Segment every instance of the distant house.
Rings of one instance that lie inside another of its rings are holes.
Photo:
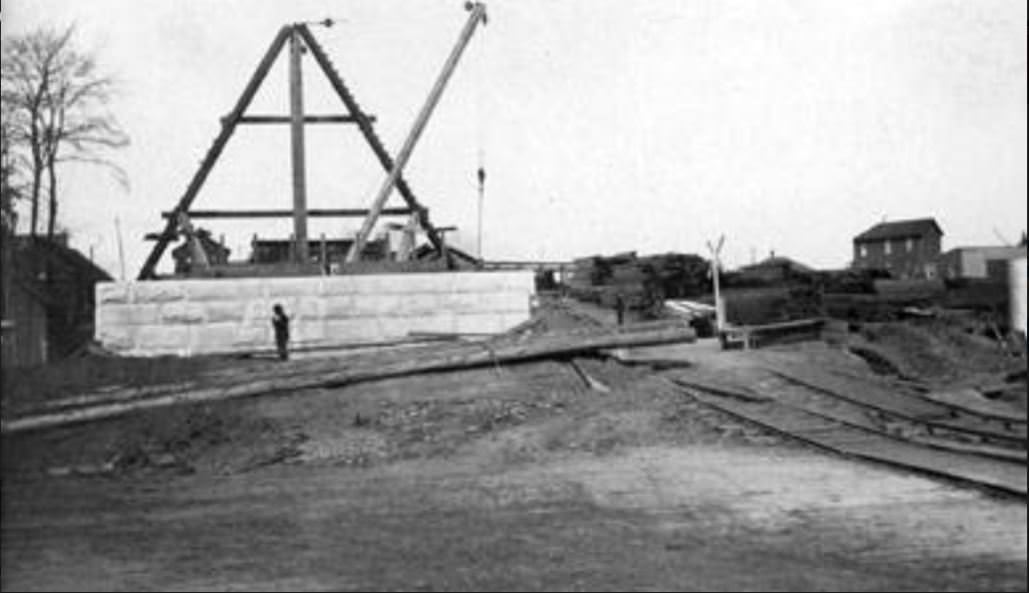
[[[815,274],[815,270],[803,264],[789,258],[772,254],[771,256],[757,263],[741,267],[737,273],[737,277],[740,281],[748,283],[754,282],[763,283],[779,283],[810,279]]]
[[[1027,248],[1023,246],[971,246],[951,249],[941,255],[939,261],[939,271],[941,276],[948,279],[984,279],[1003,284],[1008,282],[1009,269],[1010,261],[1020,256],[1025,257]]]
[[[886,270],[895,278],[910,279],[930,279],[938,277],[937,264],[941,249],[942,230],[934,218],[923,218],[879,223],[853,238],[853,267],[859,269],[869,269]]]
[[[4,239],[3,296],[0,306],[3,319],[3,337],[2,356],[4,366],[26,366],[58,359],[72,353],[90,341],[93,336],[96,282],[111,280],[110,276],[77,251],[67,246],[65,235],[49,240],[42,237],[9,236]]]

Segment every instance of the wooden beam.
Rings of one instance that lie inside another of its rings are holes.
[[[295,240],[293,253],[295,262],[304,263],[309,261],[307,222],[306,179],[303,94],[301,53],[303,49],[303,45],[295,26],[291,31],[289,47],[289,70],[291,153],[294,235]]]
[[[289,116],[265,115],[248,115],[240,118],[237,123],[246,124],[290,124],[293,119]],[[355,117],[347,115],[305,115],[302,123],[309,124],[338,123],[358,123]],[[369,118],[374,121],[374,117]]]
[[[293,216],[293,210],[195,210],[187,212],[190,219],[226,219],[249,218],[287,218]],[[307,209],[307,217],[367,217],[369,209]],[[413,212],[408,208],[389,208],[383,210],[382,215],[401,216],[408,216]],[[167,211],[160,214],[166,219],[171,217],[176,213]]]
[[[229,116],[223,119],[221,130],[206,154],[201,164],[175,208],[175,211],[188,211],[201,188],[232,134],[239,119],[248,107],[290,34],[292,29],[288,26],[283,26],[272,42],[246,86]],[[154,277],[157,264],[175,233],[177,221],[174,217],[168,219],[164,229],[158,236],[157,242],[141,268],[138,278],[142,280]]]

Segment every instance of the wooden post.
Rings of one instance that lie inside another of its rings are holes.
[[[720,253],[724,245],[725,238],[723,234],[715,245],[708,241],[707,245],[712,254],[712,262],[713,282],[715,306],[716,320],[716,332],[721,336],[725,326],[725,308],[720,293]]]
[[[295,28],[291,31],[289,47],[290,52],[289,75],[291,131],[291,152],[292,176],[294,232],[295,241],[294,255],[296,263],[305,263],[309,262],[307,227],[306,185],[304,143],[304,123],[301,53],[303,44]]]
[[[320,238],[320,261],[323,275],[328,275],[330,272],[330,265],[328,259],[328,253],[325,233],[321,233]]]

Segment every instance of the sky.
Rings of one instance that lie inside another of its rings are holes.
[[[689,1],[495,0],[488,4],[489,24],[475,33],[404,174],[437,225],[459,227],[453,242],[474,253],[478,228],[475,171],[481,164],[487,172],[481,233],[486,259],[562,259],[627,251],[707,253],[706,243],[725,235],[724,262],[734,267],[777,253],[818,267],[837,268],[849,264],[852,237],[879,221],[933,216],[944,229],[944,248],[1015,241],[1026,226],[1026,3],[1020,0],[693,0]],[[71,242],[117,278],[121,273],[115,219],[123,237],[125,276],[135,277],[151,246],[142,236],[163,226],[159,215],[177,202],[278,28],[287,23],[335,17],[337,25],[312,29],[365,111],[376,116],[379,135],[396,154],[467,17],[460,1],[62,0],[1,0],[4,38],[46,24],[77,26],[78,39],[121,84],[112,108],[133,143],[115,157],[129,175],[128,189],[102,169],[68,165],[62,174],[61,224],[71,232]],[[195,202],[196,209],[287,208],[291,206],[288,126],[239,127]],[[354,127],[326,125],[307,128],[308,204],[314,208],[367,208],[386,175]],[[282,221],[203,221],[201,225],[224,237],[235,258],[247,256],[251,235],[286,238],[293,223]],[[286,53],[282,55],[247,113],[288,114]],[[309,56],[304,58],[305,109],[312,114],[345,113]],[[310,235],[352,236],[360,220],[311,222]],[[158,270],[170,271],[169,254]],[[388,205],[402,205],[395,192]]]

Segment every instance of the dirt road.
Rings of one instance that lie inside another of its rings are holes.
[[[509,367],[410,377],[352,386],[150,412],[99,423],[3,438],[2,587],[6,590],[321,590],[1026,590],[1027,545],[1025,501],[995,498],[980,491],[818,452],[729,419],[668,388],[648,372],[598,360],[579,360],[580,370],[605,386],[591,388],[568,363],[549,361]]]
[[[750,446],[699,445],[688,448],[647,447],[607,456],[570,455],[545,463],[494,470],[450,461],[404,462],[381,468],[279,467],[228,477],[197,476],[123,480],[73,478],[4,486],[3,579],[4,589],[123,590],[271,589],[662,590],[966,590],[1025,589],[1026,505],[988,499],[977,493],[800,450],[770,452]]]

